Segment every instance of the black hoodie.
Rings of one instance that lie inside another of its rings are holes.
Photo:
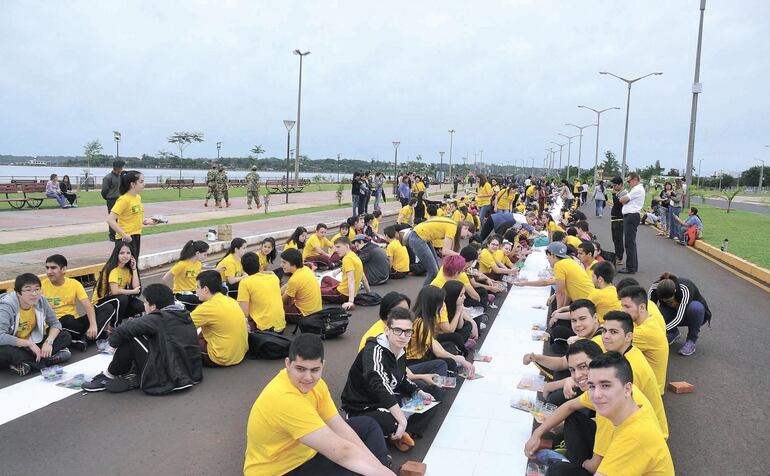
[[[341,396],[342,408],[349,413],[353,412],[358,413],[381,408],[387,409],[400,402],[402,397],[410,397],[418,390],[417,386],[406,378],[406,356],[403,350],[396,357],[389,348],[386,334],[381,335],[367,339],[365,346],[358,354],[349,372],[346,384]]]

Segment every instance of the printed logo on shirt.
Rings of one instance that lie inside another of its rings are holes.
[[[196,278],[197,276],[197,274],[195,270],[186,270],[184,276],[186,278]]]
[[[58,297],[46,297],[47,300],[52,307],[56,307],[62,304],[62,299]]]
[[[141,205],[137,205],[132,205],[131,208],[131,212],[134,214],[140,213],[142,210],[142,209]]]

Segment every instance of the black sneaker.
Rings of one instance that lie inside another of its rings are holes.
[[[23,362],[15,366],[12,364],[8,367],[11,372],[19,376],[24,376],[30,373],[32,369],[29,363]]]
[[[112,393],[120,393],[135,389],[139,387],[139,378],[137,374],[127,374],[125,375],[114,379],[110,379],[106,384],[106,390]]]
[[[46,360],[47,365],[56,365],[68,362],[71,358],[71,353],[68,348],[64,348],[56,353]]]
[[[70,345],[75,349],[79,351],[84,352],[87,350],[88,344],[86,339],[73,339]]]
[[[112,379],[108,378],[104,373],[99,373],[89,382],[85,382],[81,385],[81,389],[87,392],[95,392],[104,391],[106,388],[106,383]]]

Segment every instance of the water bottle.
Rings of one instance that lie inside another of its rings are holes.
[[[726,238],[725,238],[720,248],[722,252],[728,252],[729,250],[729,240]]]
[[[210,241],[217,241],[217,234],[216,230],[212,228],[213,229],[209,229],[207,235],[207,240]]]

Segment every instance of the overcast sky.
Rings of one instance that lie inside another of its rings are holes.
[[[121,155],[153,154],[162,149],[173,150],[164,140],[172,131],[195,130],[205,133],[205,143],[190,146],[186,155],[216,157],[215,141],[223,141],[222,155],[245,156],[254,144],[261,144],[268,155],[285,156],[286,132],[281,120],[296,118],[299,58],[291,53],[296,48],[313,52],[304,59],[301,152],[311,158],[342,157],[393,159],[392,140],[400,140],[399,160],[418,155],[437,163],[440,150],[449,155],[449,129],[455,128],[453,160],[481,152],[486,163],[503,163],[532,156],[540,166],[550,142],[564,139],[556,133],[577,134],[563,123],[592,124],[596,115],[577,106],[622,107],[602,115],[599,155],[608,148],[622,155],[626,84],[597,72],[606,70],[631,79],[657,70],[665,73],[636,82],[632,90],[628,153],[630,167],[641,167],[659,159],[665,167],[683,167],[686,159],[700,0],[580,1],[274,1],[1,1],[0,9],[0,154],[77,155],[88,140],[100,139],[108,153],[114,153],[112,130],[122,131]],[[718,169],[733,171],[751,166],[755,157],[770,159],[770,95],[767,91],[770,63],[770,5],[767,1],[709,0],[706,9],[695,158],[703,160],[703,175]],[[595,128],[584,130],[583,163],[594,164]],[[572,147],[573,165],[577,154],[577,138]]]

